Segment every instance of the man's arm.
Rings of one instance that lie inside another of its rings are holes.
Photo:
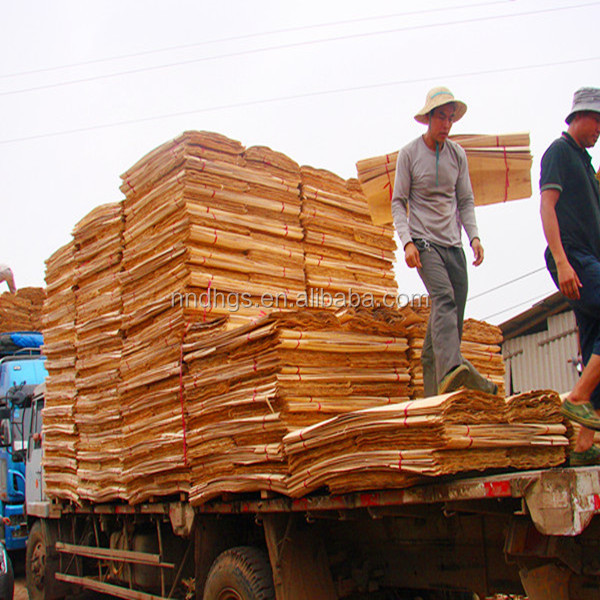
[[[582,285],[575,271],[570,264],[563,247],[560,235],[560,230],[555,208],[560,196],[559,189],[549,188],[541,191],[541,202],[540,211],[544,234],[549,247],[557,267],[559,284],[560,291],[567,297],[574,300],[580,298],[579,289]]]
[[[411,178],[408,158],[404,152],[400,151],[397,158],[394,188],[391,204],[391,209],[395,227],[404,249],[405,255],[405,262],[409,268],[421,268],[420,254],[412,240],[410,233],[407,214]]]

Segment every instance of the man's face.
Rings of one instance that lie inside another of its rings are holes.
[[[585,148],[590,148],[595,145],[600,135],[600,113],[589,111],[584,111],[586,112],[577,113],[574,121],[576,138],[579,144]]]
[[[452,102],[436,108],[430,113],[429,122],[429,127],[428,132],[432,139],[440,144],[444,143],[448,136],[455,118],[455,104]]]

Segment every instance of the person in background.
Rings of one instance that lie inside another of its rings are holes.
[[[468,108],[464,102],[455,99],[450,90],[444,87],[436,87],[428,92],[424,106],[414,117],[418,122],[427,126],[426,133],[411,142],[400,150],[397,161],[392,204],[394,223],[404,250],[406,264],[411,268],[416,268],[430,296],[431,311],[422,353],[425,395],[429,396],[449,392],[464,386],[496,394],[498,387],[480,375],[474,367],[461,356],[460,348],[468,286],[466,259],[462,246],[461,227],[466,231],[474,256],[474,266],[480,265],[484,258],[484,249],[481,243],[475,217],[473,192],[469,176],[466,154],[462,147],[448,138],[453,123],[462,118]]]
[[[14,277],[12,270],[8,266],[4,264],[0,264],[0,282],[6,282],[8,286],[9,290],[12,294],[16,293],[16,289]]]
[[[567,298],[573,309],[578,327],[584,368],[579,379],[561,407],[561,412],[570,419],[582,425],[569,460],[572,466],[600,464],[600,448],[593,444],[595,430],[600,430],[600,188],[587,148],[594,147],[600,134],[600,88],[585,87],[575,92],[571,111],[565,119],[569,129],[549,146],[542,158],[540,180],[542,225],[548,246],[545,253],[547,267],[556,285]]]

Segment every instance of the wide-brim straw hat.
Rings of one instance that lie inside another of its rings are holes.
[[[567,124],[570,124],[573,119],[574,115],[578,112],[590,111],[600,113],[600,88],[584,87],[577,90],[574,94],[572,108],[569,114],[565,120]]]
[[[434,109],[449,103],[455,103],[455,111],[454,123],[463,117],[467,110],[467,106],[464,102],[457,100],[449,89],[445,87],[437,87],[432,89],[427,93],[425,105],[414,117],[417,122],[424,124],[429,124],[428,114]]]

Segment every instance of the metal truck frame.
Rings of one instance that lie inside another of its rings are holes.
[[[338,495],[316,494],[297,499],[269,495],[234,495],[193,507],[183,497],[134,505],[116,503],[79,505],[47,500],[43,494],[40,427],[42,396],[34,400],[32,436],[28,449],[27,516],[31,530],[26,553],[27,586],[31,600],[60,599],[77,587],[132,600],[162,600],[168,598],[216,600],[322,600],[372,598],[470,599],[496,593],[527,594],[530,600],[574,600],[600,598],[600,519],[594,518],[600,510],[600,467],[564,468],[452,478],[399,490],[385,490]]]

